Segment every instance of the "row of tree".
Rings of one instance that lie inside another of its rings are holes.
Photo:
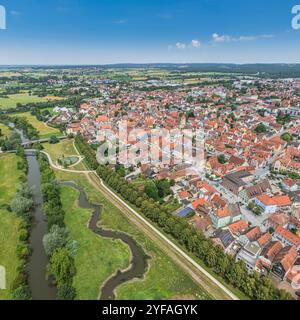
[[[220,246],[216,246],[210,238],[206,238],[203,233],[197,230],[185,220],[170,214],[163,205],[151,198],[143,191],[132,185],[122,177],[115,171],[108,166],[100,165],[97,170],[98,175],[104,180],[107,185],[113,189],[127,201],[136,207],[150,220],[157,225],[166,233],[170,235],[186,248],[186,250],[198,258],[215,273],[223,278],[227,283],[240,290],[245,294],[252,299],[263,300],[291,299],[291,296],[286,291],[275,288],[272,283],[271,279],[267,276],[262,277],[256,272],[249,274],[243,261],[236,262],[234,257],[227,255]],[[79,136],[76,140],[77,145],[83,154],[88,158],[92,156],[92,151],[87,143]],[[92,162],[92,158],[88,161]]]
[[[26,269],[26,265],[29,257],[31,254],[31,250],[29,246],[29,240],[31,225],[32,217],[30,213],[33,206],[32,191],[26,182],[26,175],[28,167],[24,150],[25,149],[19,148],[17,154],[19,157],[18,164],[18,168],[23,173],[20,178],[21,183],[18,188],[15,197],[12,201],[10,205],[10,210],[16,214],[17,216],[21,218],[21,222],[18,226],[18,234],[19,240],[16,251],[18,259],[20,262],[17,270],[18,274],[12,285],[13,294],[13,298],[17,300],[27,300],[31,299],[31,291],[28,285],[28,277]]]
[[[44,202],[43,209],[48,221],[48,232],[43,239],[43,244],[47,255],[50,261],[48,267],[48,276],[55,279],[58,290],[58,294],[57,298],[60,300],[73,300],[76,296],[76,291],[73,285],[73,278],[76,274],[76,270],[74,260],[77,250],[77,242],[70,239],[68,230],[65,227],[64,218],[65,214],[61,200],[61,189],[59,184],[56,180],[55,175],[48,162],[47,158],[43,155],[39,153],[39,162],[40,166],[43,198]]]
[[[75,139],[76,146],[79,152],[85,156],[85,160],[88,165],[92,170],[96,170],[97,169],[99,165],[96,159],[96,154],[94,150],[89,146],[81,135],[77,135]]]

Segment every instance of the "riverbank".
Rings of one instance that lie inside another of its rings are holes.
[[[1,247],[0,254],[0,265],[5,267],[6,271],[6,290],[0,290],[0,300],[8,300],[13,299],[14,283],[19,274],[18,269],[22,264],[22,263],[17,254],[17,248],[20,243],[19,238],[19,227],[22,220],[15,213],[8,211],[8,206],[13,199],[17,190],[17,185],[18,187],[20,177],[22,176],[22,172],[17,168],[18,156],[11,154],[2,154],[0,157],[0,174],[1,178],[0,183],[0,243]]]

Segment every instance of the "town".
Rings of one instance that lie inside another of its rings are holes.
[[[209,73],[172,70],[161,68],[129,69],[81,68],[50,70],[57,76],[44,79],[40,87],[31,92],[31,98],[38,97],[60,96],[65,98],[48,98],[48,101],[19,103],[16,109],[2,108],[2,119],[17,117],[20,113],[34,127],[38,121],[57,131],[49,135],[54,147],[60,148],[57,166],[62,168],[62,162],[68,155],[59,146],[66,142],[56,139],[63,136],[70,140],[78,137],[95,151],[113,137],[117,140],[122,138],[123,149],[127,150],[142,140],[150,141],[147,133],[154,129],[161,133],[175,129],[195,131],[201,128],[204,133],[203,142],[204,166],[201,171],[191,170],[193,164],[183,161],[175,161],[174,142],[161,135],[157,144],[150,144],[157,156],[155,161],[136,149],[137,162],[106,164],[137,192],[144,192],[150,200],[164,208],[170,216],[177,217],[186,222],[222,249],[224,253],[245,266],[249,275],[256,274],[260,277],[269,276],[276,288],[286,290],[296,299],[300,289],[300,147],[300,80],[296,78],[285,78],[244,74]],[[15,83],[14,76],[5,79],[6,92]],[[2,140],[2,151],[13,150],[9,140]],[[147,135],[133,137],[130,133],[139,128]],[[70,157],[70,163],[64,163],[65,171],[75,165]],[[51,154],[50,149],[37,142],[40,148]],[[127,132],[123,134],[120,128],[126,122]],[[135,199],[129,198],[138,208],[142,205]],[[41,72],[36,70],[25,70],[32,73]],[[167,161],[160,161],[165,153]],[[195,146],[198,137],[192,139]],[[112,181],[107,182],[114,189]]]

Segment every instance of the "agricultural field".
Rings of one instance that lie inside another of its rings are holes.
[[[18,77],[22,75],[22,74],[18,72],[14,72],[4,71],[5,72],[0,72],[0,77]]]
[[[15,94],[7,96],[10,98],[0,98],[0,110],[1,108],[4,109],[15,108],[19,102],[20,103],[22,104],[33,103],[43,102],[48,101],[44,98],[41,98],[37,96],[32,96],[27,93],[18,93],[20,94]]]
[[[85,189],[91,202],[102,204],[101,224],[104,228],[122,231],[134,237],[139,244],[143,247],[146,254],[152,258],[149,261],[150,266],[144,280],[137,280],[121,285],[116,291],[116,298],[121,300],[134,299],[170,299],[174,298],[203,299],[211,299],[204,290],[194,283],[192,279],[186,274],[167,256],[156,245],[153,241],[140,231],[125,218],[121,211],[105,198],[94,186],[90,184],[85,175],[56,171],[57,177],[62,180],[72,180]],[[105,245],[100,249],[101,244],[98,237],[90,234],[90,232],[87,228],[87,223],[91,213],[89,210],[85,210],[78,208],[75,194],[68,189],[68,191],[64,190],[63,203],[66,213],[66,224],[72,234],[72,238],[78,241],[82,244],[83,248],[80,248],[76,259],[77,274],[75,277],[75,285],[79,299],[97,299],[100,287],[118,268],[118,264],[122,266],[128,266],[129,256],[129,252],[124,257],[124,245],[118,241],[101,239],[101,241],[111,242],[115,249],[108,254],[102,255]]]
[[[31,125],[39,131],[39,136],[41,139],[45,138],[49,138],[49,137],[54,135],[59,136],[61,135],[60,131],[58,129],[47,126],[46,124],[38,120],[37,119],[36,117],[30,114],[30,112],[26,112],[24,113],[20,113],[15,115],[15,116],[24,117],[28,120]]]
[[[8,211],[6,207],[12,200],[16,192],[19,177],[21,176],[21,172],[17,168],[17,164],[18,160],[16,155],[10,154],[8,155],[0,155],[0,174],[1,178],[0,183],[0,242],[0,265],[5,267],[6,271],[6,290],[0,290],[0,300],[4,300],[11,299],[12,287],[14,281],[18,274],[17,269],[20,264],[16,253],[16,249],[19,242],[18,237],[18,227],[21,221],[15,214]]]

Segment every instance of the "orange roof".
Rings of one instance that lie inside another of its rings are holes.
[[[267,195],[260,195],[262,196],[258,196],[257,199],[264,204],[268,206],[272,205],[283,206],[287,206],[292,204],[290,198],[287,196],[280,196],[270,197]]]
[[[293,244],[297,247],[299,247],[300,245],[300,238],[289,231],[285,229],[281,226],[278,226],[276,229],[276,233],[280,235],[284,238],[288,240],[289,242]]]
[[[272,237],[270,233],[266,232],[268,233],[266,233],[260,237],[257,241],[258,242],[260,246],[264,246],[265,245],[270,241],[271,241]]]
[[[255,226],[257,227],[254,227],[249,231],[244,235],[251,241],[254,241],[256,239],[261,235],[261,231],[259,226]]]
[[[96,118],[96,122],[105,122],[109,121],[108,117],[104,115],[103,116],[99,116]]]
[[[218,209],[216,212],[217,217],[222,218],[229,216],[229,211],[227,205],[226,207]]]
[[[287,196],[275,196],[277,197],[273,197],[273,199],[279,207],[280,206],[288,206],[292,204],[292,203],[289,197]]]
[[[233,234],[236,234],[244,232],[248,227],[248,222],[244,220],[239,220],[241,221],[238,221],[228,226],[228,227]]]
[[[205,204],[205,202],[206,202],[204,198],[199,198],[201,199],[198,199],[193,202],[192,203],[193,208],[196,209],[197,209],[198,206]]]
[[[183,190],[184,191],[179,192],[179,196],[181,199],[188,198],[189,197],[189,193],[187,191]]]
[[[102,130],[107,129],[112,129],[112,126],[107,124],[108,125],[102,125],[101,128]]]

